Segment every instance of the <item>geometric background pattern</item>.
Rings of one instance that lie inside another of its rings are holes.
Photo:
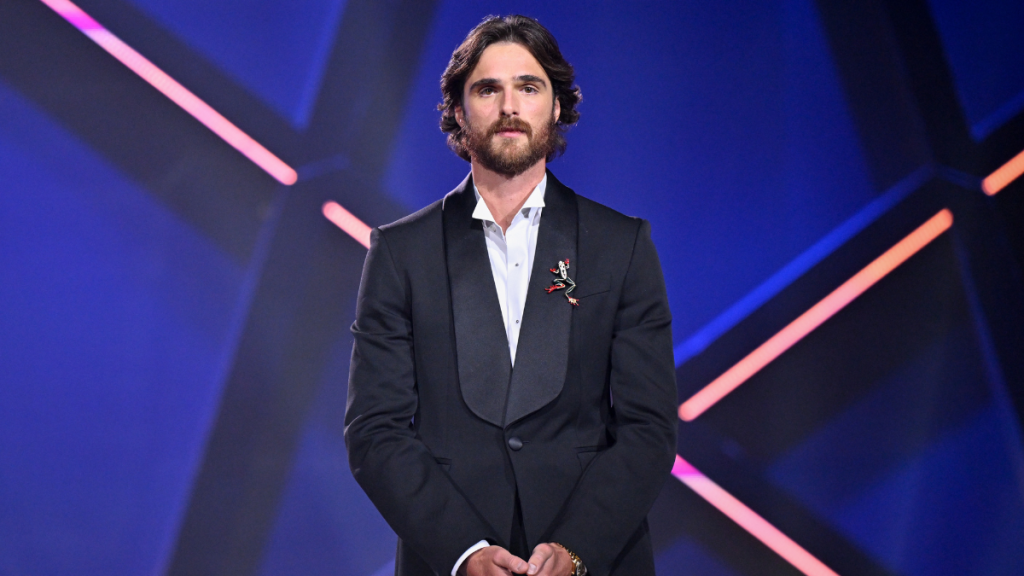
[[[297,171],[296,184],[282,185],[38,0],[0,0],[0,518],[0,574],[333,575],[375,576],[392,573],[395,536],[352,479],[341,435],[354,304],[365,248],[322,216],[323,203],[334,200],[371,227],[390,222],[437,199],[463,178],[469,166],[446,149],[438,124],[439,77],[455,45],[485,15],[519,12],[536,17],[556,35],[582,87],[581,121],[568,134],[569,150],[551,166],[560,179],[585,196],[650,221],[666,278],[672,312],[680,403],[690,398],[942,209],[951,211],[953,225],[694,420],[679,422],[679,456],[839,575],[1024,574],[1024,181],[1018,179],[991,197],[982,192],[981,180],[1024,150],[1024,4],[1003,0],[754,0],[577,3],[433,0],[79,0],[79,8]],[[681,482],[668,480],[650,518],[659,574],[709,576],[798,575],[800,571]]]

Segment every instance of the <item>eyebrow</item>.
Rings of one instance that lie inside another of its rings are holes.
[[[514,77],[513,81],[535,83],[547,87],[547,84],[544,79],[535,75],[527,74]],[[496,78],[482,78],[470,85],[469,90],[474,90],[481,86],[495,84],[500,84],[500,81]]]
[[[546,87],[547,83],[541,78],[537,76],[533,75],[522,75],[514,78],[514,80],[517,80],[521,82],[525,82],[536,83]]]

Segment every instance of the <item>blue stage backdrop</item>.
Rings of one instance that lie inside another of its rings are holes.
[[[662,576],[917,576],[1024,573],[1024,183],[1019,179],[990,196],[981,180],[1024,150],[1024,6],[1012,0],[823,0],[608,2],[405,0],[5,0],[0,3],[0,575],[381,575],[393,573],[394,536],[348,471],[342,428],[354,304],[365,247],[322,215],[324,202],[335,201],[368,226],[382,225],[437,200],[466,177],[469,165],[448,150],[438,126],[439,76],[464,34],[488,14],[527,13],[551,29],[575,69],[584,100],[565,155],[550,165],[557,177],[582,195],[651,222],[672,306],[679,403],[704,397],[705,387],[772,338],[787,345],[699,412],[681,412],[677,466],[650,516],[658,569]],[[115,57],[108,31],[297,171],[295,184],[275,179]],[[876,261],[928,221],[927,240]],[[828,309],[808,331],[794,320]],[[846,283],[865,269],[870,285]]]

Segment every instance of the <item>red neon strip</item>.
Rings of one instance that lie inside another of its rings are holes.
[[[937,237],[952,225],[953,217],[949,209],[943,209],[807,311],[681,405],[678,411],[679,417],[685,421],[692,421],[784,352]]]
[[[807,576],[837,576],[839,575],[733,496],[727,492],[683,459],[677,455],[672,474],[708,502],[800,571]]]
[[[325,217],[340,228],[365,247],[369,249],[370,243],[371,228],[336,202],[328,201],[323,206],[322,211]]]
[[[297,172],[195,95],[107,30],[69,0],[40,0],[101,47],[207,127],[226,142],[284,185],[293,185],[297,180]]]
[[[992,196],[996,194],[1017,178],[1024,174],[1024,150],[1008,162],[996,170],[982,181],[982,189],[987,195]]]

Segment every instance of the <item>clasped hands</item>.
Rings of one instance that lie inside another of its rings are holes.
[[[535,547],[529,561],[525,561],[502,547],[493,545],[477,550],[466,559],[458,571],[458,576],[508,576],[514,574],[525,574],[529,576],[570,576],[574,571],[574,565],[566,549],[551,544],[543,543]]]

